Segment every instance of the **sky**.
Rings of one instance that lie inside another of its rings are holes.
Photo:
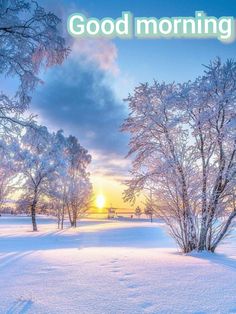
[[[68,35],[66,27],[67,18],[71,13],[79,12],[91,17],[103,18],[108,16],[114,18],[121,16],[122,11],[130,11],[136,16],[158,17],[177,16],[194,16],[195,11],[205,11],[207,15],[220,16],[236,16],[236,0],[217,0],[213,1],[193,0],[184,1],[180,0],[135,0],[80,0],[76,1],[64,0],[51,1],[39,0],[40,4],[57,14],[62,20],[61,30],[71,48],[71,52],[67,60],[61,65],[50,69],[41,75],[44,84],[37,88],[33,96],[31,110],[38,114],[40,122],[54,129],[64,129],[66,134],[72,134],[78,136],[80,143],[92,153],[93,161],[90,170],[95,194],[103,193],[106,199],[106,206],[123,207],[128,208],[132,205],[123,202],[122,193],[125,187],[122,183],[129,175],[131,160],[124,158],[128,152],[128,135],[120,132],[120,128],[128,113],[127,103],[123,101],[139,82],[151,82],[155,79],[170,82],[174,81],[181,82],[193,79],[204,71],[203,65],[218,56],[224,60],[228,58],[236,58],[236,42],[229,44],[222,43],[215,39],[161,39],[142,40],[138,39],[123,40],[119,39],[110,40],[100,39],[74,39]]]

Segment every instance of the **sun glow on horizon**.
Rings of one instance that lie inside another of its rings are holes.
[[[103,194],[99,194],[98,196],[97,194],[96,201],[96,205],[98,209],[100,209],[104,208],[105,204],[105,198]]]

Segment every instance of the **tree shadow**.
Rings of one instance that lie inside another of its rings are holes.
[[[236,258],[233,258],[226,255],[224,254],[218,253],[202,252],[204,253],[199,252],[201,253],[194,253],[186,255],[195,258],[197,258],[202,260],[206,260],[211,263],[227,267],[236,271]]]
[[[16,252],[5,255],[4,254],[1,258],[0,256],[0,271],[1,271],[6,267],[14,263],[20,259],[24,258],[26,256],[31,254],[32,252],[30,251],[26,251],[28,252]]]
[[[24,300],[20,299],[16,301],[15,301],[6,312],[6,314],[26,314],[30,309],[33,303],[31,300]]]
[[[89,227],[93,224],[85,226],[89,228],[84,228],[59,230],[51,232],[47,232],[26,234],[15,234],[11,236],[0,236],[1,251],[6,253],[9,252],[29,252],[41,250],[76,248],[80,249],[92,247],[124,247],[145,248],[177,248],[172,240],[173,239],[167,237],[165,232],[162,228],[158,228],[155,226],[132,226],[122,227],[118,224],[114,227],[105,229]]]

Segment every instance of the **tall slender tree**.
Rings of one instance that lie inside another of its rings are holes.
[[[50,182],[56,178],[58,171],[60,171],[63,164],[63,160],[61,156],[60,142],[58,139],[58,133],[60,136],[60,132],[51,134],[48,131],[46,127],[34,125],[34,128],[29,128],[20,140],[18,149],[15,158],[22,175],[22,179],[23,199],[27,201],[29,206],[32,219],[33,231],[37,231],[36,212],[40,202],[44,200],[45,197],[48,197],[50,189]]]

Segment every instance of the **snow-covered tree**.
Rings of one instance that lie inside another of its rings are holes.
[[[142,214],[142,211],[140,207],[138,207],[140,206],[136,207],[135,212],[135,214],[139,219]]]
[[[0,132],[4,133],[10,130],[18,124],[24,125],[28,122],[23,120],[21,115],[29,105],[31,92],[41,80],[38,76],[39,72],[42,67],[49,67],[55,64],[60,64],[64,59],[69,50],[65,46],[65,41],[59,34],[59,28],[60,20],[57,16],[50,12],[46,12],[36,1],[20,0],[2,0],[0,3],[0,74],[15,78],[15,82],[13,86],[18,85],[16,92],[12,95],[8,95],[2,91],[0,93]]]
[[[129,118],[124,123],[123,130],[131,133],[132,137],[130,143],[130,155],[135,155],[132,172],[132,179],[127,183],[126,200],[130,200],[138,193],[148,188],[152,190],[154,205],[159,214],[168,224],[170,232],[185,253],[197,249],[214,251],[221,240],[227,235],[233,219],[236,215],[235,208],[231,205],[233,192],[235,185],[236,165],[235,161],[236,121],[236,63],[230,60],[223,64],[218,59],[206,67],[204,75],[191,82],[184,84],[168,84],[155,82],[152,86],[143,83],[135,89],[134,94],[128,97],[130,112]]]
[[[22,137],[19,142],[19,147],[15,155],[15,159],[22,174],[22,185],[23,193],[22,197],[28,205],[29,207],[32,219],[33,231],[37,231],[36,214],[36,209],[40,206],[40,202],[43,202],[45,198],[49,197],[50,186],[50,182],[54,180],[63,167],[63,160],[61,154],[60,142],[58,139],[60,132],[53,134],[49,133],[46,127],[34,125],[34,128],[29,128]]]
[[[60,174],[56,176],[54,180],[50,182],[50,188],[49,192],[50,198],[55,215],[56,213],[57,219],[58,229],[63,229],[64,227],[64,221],[67,208],[67,194],[66,196],[67,190],[67,181],[68,177],[64,172],[62,175]]]
[[[155,214],[156,213],[157,215],[157,211],[155,211],[155,206],[153,206],[152,200],[151,200],[147,198],[146,203],[145,201],[145,206],[144,211],[145,215],[149,218],[152,223],[153,221],[153,217]]]
[[[88,153],[78,142],[77,138],[73,136],[68,136],[67,141],[66,158],[68,165],[66,182],[65,189],[66,204],[71,226],[76,227],[78,219],[86,215],[88,211],[92,194],[92,186],[89,179],[89,174],[87,171],[87,167],[91,161],[91,157]]]
[[[11,145],[6,141],[2,140],[0,142],[0,153],[1,157],[0,162],[0,210],[2,207],[7,199],[11,194],[14,190],[14,188],[13,179],[16,174],[16,169],[14,163],[14,159],[12,158],[12,154],[13,154]]]
[[[189,122],[193,127],[193,133],[199,158],[201,162],[201,172],[202,174],[200,182],[201,190],[201,214],[202,218],[201,222],[199,248],[201,250],[206,249],[214,251],[217,246],[227,233],[233,219],[236,215],[234,208],[229,205],[234,193],[236,174],[236,62],[229,60],[223,65],[219,59],[217,59],[207,67],[205,73],[201,79],[196,80],[194,85],[185,104],[189,115]],[[190,110],[189,102],[193,100],[194,104]]]
[[[56,177],[54,181],[51,181],[50,195],[55,206],[58,219],[58,227],[63,229],[65,214],[68,213],[71,225],[71,226],[76,227],[78,219],[86,215],[88,211],[91,198],[92,188],[87,171],[87,167],[91,161],[91,157],[88,153],[78,142],[77,138],[73,136],[65,137],[60,133],[61,138],[60,142],[64,144],[61,147],[61,156],[63,159],[63,167]]]

